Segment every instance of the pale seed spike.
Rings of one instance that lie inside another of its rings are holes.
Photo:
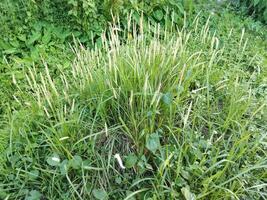
[[[241,48],[244,36],[245,30],[243,27],[240,40],[239,44],[239,48]]]
[[[38,87],[37,86],[37,83],[35,79],[36,75],[36,73],[33,73],[31,69],[27,70],[29,71],[31,78],[32,82],[33,80],[34,88]]]
[[[160,95],[161,83],[159,83],[157,90],[158,91],[155,91],[154,95],[153,95],[150,106],[153,106],[154,103],[157,99],[159,95],[160,97],[159,93]]]
[[[36,93],[37,99],[37,103],[40,108],[41,106],[41,92],[39,87],[37,87],[35,91]]]
[[[72,99],[72,103],[70,112],[71,114],[74,113],[75,105],[75,99]]]
[[[143,21],[144,21],[143,18],[143,11],[141,14],[139,25],[140,23],[140,32],[141,40],[143,43],[144,39],[143,36],[144,38],[144,34]]]
[[[246,38],[246,39],[243,46],[242,50],[242,54],[243,54],[246,48],[248,40],[248,38]]]
[[[228,35],[228,39],[232,36],[233,28],[230,29],[232,30],[230,30]]]
[[[50,115],[48,111],[44,105],[43,108],[48,118],[50,118]]]
[[[34,91],[34,89],[29,77],[26,73],[25,75],[26,79],[32,91]]]
[[[59,95],[55,85],[54,82],[53,82],[49,72],[48,67],[46,63],[44,63],[45,67],[46,74],[48,79],[48,81],[50,85],[50,86],[58,98]]]
[[[189,107],[185,116],[184,117],[184,124],[183,128],[184,130],[186,126],[189,118],[190,113],[192,108],[192,104],[193,104],[191,100]]]
[[[192,23],[194,25],[198,24],[199,20],[199,15],[200,15],[202,11],[199,11],[195,17]]]

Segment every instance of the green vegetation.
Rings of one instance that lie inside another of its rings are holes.
[[[233,5],[219,2],[170,0],[156,1],[102,1],[95,0],[33,1],[5,0],[0,3],[1,11],[1,28],[3,36],[0,40],[1,55],[0,70],[0,199],[25,199],[30,200],[53,199],[96,199],[100,200],[115,199],[154,199],[267,199],[267,46],[267,30],[264,24],[237,11]]]
[[[245,6],[245,9],[247,13],[254,16],[258,19],[266,23],[267,25],[267,0],[240,0],[240,2],[241,6]]]

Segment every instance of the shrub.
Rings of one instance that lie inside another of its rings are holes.
[[[37,20],[45,21],[66,27],[80,31],[82,35],[80,39],[89,41],[98,39],[103,30],[107,28],[108,23],[112,21],[114,17],[119,16],[122,21],[124,26],[127,26],[127,20],[125,20],[130,13],[133,15],[135,20],[139,21],[140,16],[143,15],[145,19],[159,23],[164,23],[167,17],[171,18],[172,13],[174,14],[173,18],[175,23],[181,24],[184,12],[192,13],[194,6],[193,0],[152,0],[154,1],[146,0],[128,0],[126,1],[118,0],[54,0],[56,1],[44,0],[27,1],[11,0],[13,1],[4,0],[0,5],[3,25],[11,22],[10,26],[5,25],[6,32],[10,32],[10,30],[20,24],[21,25],[25,24],[28,26],[34,24]],[[24,28],[22,25],[20,29]]]
[[[267,24],[267,0],[240,0],[241,5],[247,6],[246,7],[247,9],[247,13],[254,16],[258,19],[262,21]]]

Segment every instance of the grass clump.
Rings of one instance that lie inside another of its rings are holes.
[[[209,31],[209,25],[200,26],[198,17],[189,25],[193,28],[184,27],[178,30],[172,30],[146,25],[150,31],[143,34],[142,22],[138,32],[134,27],[133,34],[120,39],[120,28],[111,26],[110,38],[103,37],[102,49],[86,50],[79,43],[73,50],[76,56],[70,71],[62,71],[58,77],[53,76],[46,65],[43,73],[39,73],[34,67],[24,75],[28,83],[26,88],[21,89],[14,79],[14,84],[21,92],[17,99],[22,108],[13,112],[4,124],[0,135],[5,138],[7,148],[1,156],[2,165],[0,169],[0,194],[2,198],[17,199],[135,199],[253,199],[266,198],[266,124],[266,103],[263,98],[256,98],[260,71],[252,76],[242,64],[250,62],[265,70],[262,60],[245,56],[247,43],[242,33],[237,43],[231,43],[235,48],[229,55],[227,43],[222,44],[219,37]]]

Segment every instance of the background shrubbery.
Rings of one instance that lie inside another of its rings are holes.
[[[100,36],[103,30],[108,29],[108,24],[120,17],[121,26],[127,26],[127,16],[131,15],[135,21],[138,21],[142,15],[146,21],[163,24],[172,22],[177,25],[182,25],[185,11],[189,17],[195,12],[195,8],[204,5],[206,10],[210,12],[210,8],[206,6],[207,2],[213,2],[206,0],[108,0],[42,0],[36,0],[32,1],[26,0],[4,0],[0,2],[0,21],[1,25],[0,30],[2,36],[0,39],[0,56],[8,59],[27,58],[26,60],[30,62],[36,61],[40,59],[40,53],[44,52],[50,52],[60,44],[72,41],[72,34],[88,47],[93,47],[95,42],[100,44]],[[267,17],[267,0],[240,0],[239,8],[244,8],[248,13],[253,15],[260,20],[266,23]],[[41,44],[46,46],[42,48]]]
[[[24,26],[29,24],[33,24],[38,20],[44,21],[69,28],[80,32],[74,34],[80,37],[82,41],[89,41],[98,39],[104,28],[107,28],[107,24],[112,21],[113,17],[120,16],[123,25],[127,25],[127,20],[126,19],[128,15],[132,14],[134,19],[139,20],[142,13],[145,19],[159,23],[164,23],[166,15],[170,17],[173,12],[174,14],[173,18],[175,23],[182,23],[181,18],[185,10],[190,13],[193,11],[193,0],[152,0],[154,1],[147,0],[143,1],[139,0],[128,0],[126,1],[118,0],[57,0],[53,1],[47,0],[42,1],[38,0],[33,1],[17,0],[5,0],[0,3],[0,7],[2,11],[3,18],[1,19],[1,23],[5,24],[3,28],[4,33],[26,32],[30,30]]]
[[[239,0],[241,6],[245,6],[245,12],[255,17],[259,20],[266,23],[267,25],[267,0]]]

